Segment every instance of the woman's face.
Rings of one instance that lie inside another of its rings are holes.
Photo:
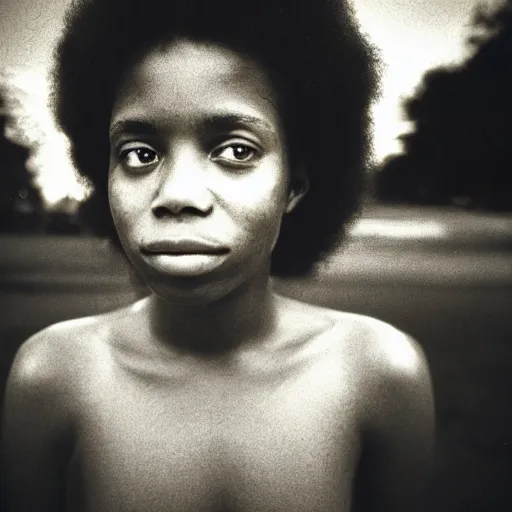
[[[290,188],[285,145],[277,105],[277,98],[268,77],[257,64],[221,46],[181,40],[165,48],[153,50],[137,63],[124,78],[114,104],[110,127],[111,152],[109,174],[109,199],[114,222],[127,255],[153,291],[165,300],[203,302],[219,298],[254,278],[268,273],[270,256],[277,239],[283,214],[293,208],[299,198]]]

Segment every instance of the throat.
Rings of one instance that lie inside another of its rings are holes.
[[[200,307],[182,307],[164,302],[155,296],[150,298],[150,322],[155,338],[165,345],[177,350],[178,352],[206,358],[220,358],[233,354],[239,350],[257,345],[268,338],[275,329],[276,321],[276,307],[274,295],[267,289],[245,295],[232,297]]]

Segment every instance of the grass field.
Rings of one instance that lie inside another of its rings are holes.
[[[509,250],[483,249],[469,241],[467,235],[463,245],[445,247],[397,242],[380,244],[374,240],[367,243],[354,243],[333,258],[327,266],[312,276],[302,279],[275,281],[275,287],[282,293],[326,306],[375,316],[391,323],[416,337],[423,346],[430,364],[436,395],[438,427],[435,472],[428,510],[434,512],[503,512],[512,510],[512,406],[510,398],[512,383],[512,256]],[[44,326],[59,320],[106,310],[131,301],[135,296],[125,269],[103,244],[95,240],[73,238],[5,237],[0,239],[0,300],[1,368],[2,386],[14,352],[24,338]]]

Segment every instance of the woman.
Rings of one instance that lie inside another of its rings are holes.
[[[344,2],[238,1],[89,0],[75,3],[68,14],[54,72],[56,117],[71,139],[76,166],[96,186],[98,220],[116,236],[132,265],[148,286],[150,295],[128,307],[99,316],[62,323],[38,333],[21,347],[11,371],[4,414],[3,447],[6,499],[11,511],[280,511],[421,510],[431,453],[433,413],[432,392],[426,361],[416,341],[376,319],[321,308],[276,295],[269,285],[269,275],[302,275],[334,244],[356,209],[361,176],[368,145],[368,108],[375,86],[373,53],[359,33],[352,12]]]

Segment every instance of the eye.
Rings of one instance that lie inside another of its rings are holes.
[[[119,156],[125,166],[138,169],[156,165],[160,160],[158,153],[153,149],[150,146],[132,143],[132,144],[123,146],[119,152]]]
[[[252,146],[242,143],[234,143],[217,148],[212,154],[212,158],[222,160],[228,163],[232,163],[237,164],[242,163],[251,163],[257,156],[258,150]]]

